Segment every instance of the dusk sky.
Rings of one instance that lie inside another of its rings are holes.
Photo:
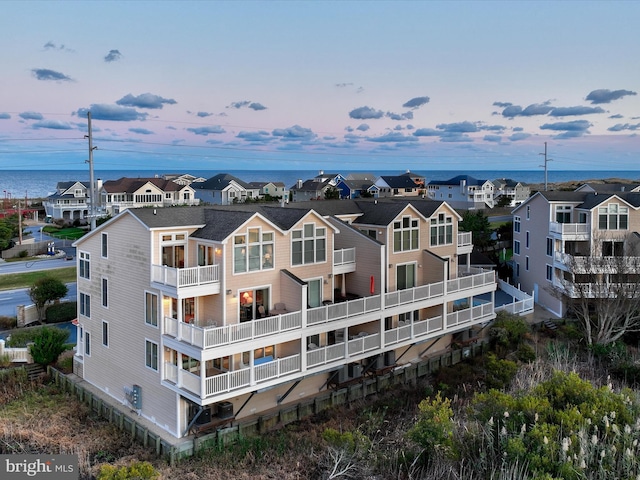
[[[2,1],[0,19],[3,44],[0,54],[0,169],[84,169],[88,157],[87,110],[92,112],[96,169],[141,169],[162,167],[173,171],[243,169],[441,170],[539,170],[546,141],[553,170],[640,170],[640,64],[638,60],[640,8],[639,1],[476,1],[339,1],[234,2],[140,1],[124,2]]]

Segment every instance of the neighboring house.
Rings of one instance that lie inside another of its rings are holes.
[[[493,208],[494,204],[494,184],[488,180],[479,180],[467,175],[459,175],[448,180],[438,181],[430,181],[427,185],[427,196],[434,200],[445,201],[455,208],[468,210],[475,209]]]
[[[249,185],[253,188],[259,190],[259,198],[271,197],[273,199],[281,199],[288,203],[289,199],[289,190],[285,186],[284,182],[277,182],[270,181],[266,182],[249,182]]]
[[[392,176],[382,176],[376,180],[374,184],[378,191],[373,193],[379,198],[390,197],[416,197],[424,195],[424,187],[416,183],[410,174],[402,174],[404,175]]]
[[[232,175],[224,173],[220,173],[210,178],[204,182],[194,185],[196,196],[200,201],[213,205],[229,205],[237,203],[242,203],[249,199],[257,199],[259,196],[260,188],[251,185]]]
[[[513,211],[513,258],[514,280],[524,291],[533,292],[535,302],[560,318],[566,314],[570,298],[579,298],[571,283],[580,283],[580,276],[590,274],[590,268],[602,264],[602,258],[623,258],[629,255],[629,262],[609,265],[601,274],[600,283],[616,282],[619,277],[628,273],[618,270],[627,264],[631,266],[638,255],[635,251],[640,227],[640,194],[627,192],[601,194],[597,192],[581,191],[548,191],[536,193]]]
[[[298,180],[296,184],[290,188],[293,203],[296,202],[311,200],[324,200],[326,191],[331,188],[337,188],[326,178],[322,178],[316,177],[307,181]]]
[[[358,198],[363,196],[363,192],[372,195],[370,190],[374,185],[371,180],[355,180],[343,179],[338,182],[336,186],[340,193],[340,198],[345,199],[353,199]]]
[[[174,439],[189,435],[191,425],[204,419],[241,419],[279,407],[294,406],[302,399],[370,373],[417,361],[426,353],[448,349],[453,335],[462,340],[475,336],[474,330],[494,319],[495,273],[482,271],[459,273],[459,255],[472,251],[465,232],[458,232],[459,215],[445,202],[393,200],[311,202],[323,211],[291,205],[286,207],[251,204],[227,206],[151,209],[128,209],[75,242],[78,259],[78,341],[73,371],[105,396],[131,407]]]
[[[494,186],[494,199],[496,204],[500,202],[500,197],[507,197],[509,200],[507,206],[516,207],[529,198],[531,191],[529,186],[520,182],[510,179],[503,178],[501,179],[497,179],[492,182]]]
[[[198,205],[199,201],[195,197],[194,189],[189,185],[181,185],[173,181],[160,178],[131,178],[123,177],[117,180],[110,180],[103,183],[101,191],[102,213],[108,215],[116,215],[126,209],[133,208],[151,207],[184,206]]]
[[[578,187],[575,191],[578,192],[586,192],[609,193],[636,192],[640,192],[640,184],[635,183],[631,184],[629,183],[625,184],[621,183],[608,183],[604,184],[594,183],[585,183]]]
[[[90,182],[70,181],[65,182],[58,182],[56,186],[56,192],[46,198],[43,203],[47,218],[53,220],[63,220],[67,222],[72,222],[76,220],[84,221],[88,221],[90,213],[90,192],[89,190]],[[100,188],[101,183],[98,179],[97,188]]]
[[[163,174],[162,178],[166,180],[170,180],[180,185],[189,185],[193,183],[200,183],[206,181],[206,179],[202,177],[196,177],[192,175],[188,174]]]

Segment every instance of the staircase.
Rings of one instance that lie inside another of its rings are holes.
[[[45,373],[45,369],[42,365],[35,363],[32,363],[24,365],[24,369],[26,370],[29,381],[36,380],[41,374]]]

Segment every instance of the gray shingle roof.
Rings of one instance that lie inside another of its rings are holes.
[[[250,189],[255,188],[250,185],[242,180],[232,175],[224,173],[221,173],[210,178],[204,182],[199,183],[193,187],[197,189],[208,190],[222,190],[228,186],[231,181],[233,181],[237,183],[241,186],[246,189]]]

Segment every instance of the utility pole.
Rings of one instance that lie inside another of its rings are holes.
[[[547,165],[549,161],[553,161],[551,160],[553,159],[547,158],[547,142],[544,142],[544,153],[539,153],[539,155],[544,155],[544,166],[543,164],[544,170],[545,182],[544,187],[544,191],[547,191],[548,187],[548,174]]]
[[[88,138],[89,152],[89,158],[88,160],[90,172],[90,209],[89,213],[90,217],[90,229],[93,230],[96,228],[95,196],[95,188],[93,158],[93,151],[98,147],[94,147],[92,141],[91,114],[89,110],[87,113],[88,121],[88,133],[84,138]]]
[[[22,233],[22,215],[21,210],[20,199],[18,199],[17,210],[18,208],[18,213],[19,233],[19,245],[22,245],[23,236]]]

